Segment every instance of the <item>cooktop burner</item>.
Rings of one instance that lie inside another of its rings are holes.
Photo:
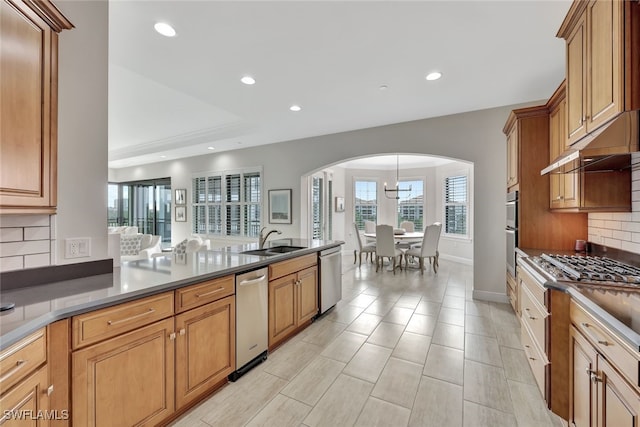
[[[546,270],[555,276],[564,275],[563,279],[567,279],[584,282],[588,281],[599,282],[612,282],[631,285],[640,286],[640,268],[636,267],[611,259],[602,257],[590,256],[558,255],[542,254],[541,259],[545,261],[537,263]]]

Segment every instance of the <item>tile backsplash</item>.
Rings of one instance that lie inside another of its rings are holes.
[[[5,215],[0,217],[0,272],[46,266],[53,265],[55,258],[55,215]]]
[[[611,247],[613,247],[627,251],[640,254],[640,167],[636,166],[632,173],[632,212],[626,213],[590,213],[588,216],[588,237],[589,241]],[[634,153],[632,157],[633,164],[640,162],[640,153]]]

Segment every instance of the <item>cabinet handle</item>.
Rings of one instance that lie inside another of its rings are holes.
[[[530,315],[529,312],[530,314],[530,310],[529,308],[525,308],[525,312],[526,311],[528,316],[530,320],[536,320],[537,318],[535,317]]]
[[[147,311],[136,315],[134,315],[124,319],[114,321],[110,320],[106,323],[110,326],[113,326],[118,324],[123,323],[140,318],[146,316],[155,312],[155,309],[151,308],[150,307]]]
[[[595,384],[598,382],[602,382],[602,379],[598,376],[596,371],[594,371],[589,368],[587,368],[586,371],[590,377],[591,382]]]
[[[179,334],[182,336],[186,334],[186,330],[187,329],[183,328],[181,330],[180,328]]]
[[[527,358],[528,359],[534,361],[537,359],[533,357],[526,351],[531,347],[527,345],[524,345],[524,349],[525,355]]]
[[[21,359],[16,362],[16,366],[0,378],[0,383],[3,382],[17,372],[23,367],[27,364],[28,360],[25,360]]]
[[[211,291],[201,294],[196,294],[195,297],[198,298],[204,297],[210,295],[217,293],[225,289],[222,285],[221,287]]]
[[[54,386],[52,385],[50,385],[46,390],[45,392],[47,396],[51,396],[51,394],[52,394],[54,390]]]
[[[174,332],[170,333],[169,336],[170,340],[175,340],[176,338],[176,333]]]
[[[585,332],[587,336],[597,343],[603,346],[609,346],[610,344],[609,342],[603,339],[601,339],[594,333],[590,333],[586,331],[592,326],[585,322],[582,322],[581,325],[585,328]]]

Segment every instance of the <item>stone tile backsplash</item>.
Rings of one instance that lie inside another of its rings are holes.
[[[592,242],[640,254],[640,166],[635,166],[632,175],[632,212],[624,213],[590,213],[588,216],[588,240]],[[633,163],[640,163],[640,153],[634,153],[632,158]]]
[[[5,215],[0,217],[0,272],[29,268],[48,266],[53,264],[52,248],[55,248],[55,216],[51,215]]]

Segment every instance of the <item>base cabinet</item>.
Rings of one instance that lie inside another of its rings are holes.
[[[111,426],[116,427],[137,425],[142,426],[154,426],[174,412],[174,322],[172,317],[75,352],[72,356],[72,400],[73,404],[72,419],[73,426]]]
[[[0,407],[2,411],[0,414],[0,425],[8,427],[23,427],[27,426],[38,427],[45,427],[50,425],[48,409],[49,409],[49,399],[47,391],[48,377],[48,372],[46,364],[30,376],[22,381],[15,387],[6,393],[4,393],[0,399]],[[59,414],[60,418],[65,414]]]
[[[272,349],[313,318],[318,312],[318,292],[317,269],[315,258],[300,257],[307,258],[307,264],[311,261],[314,265],[269,281],[269,348]],[[276,266],[273,270],[280,274],[287,271]],[[298,267],[305,264],[297,264]]]
[[[225,380],[229,374],[235,370],[235,297],[231,296],[226,298],[186,312],[176,316],[176,406],[177,410],[199,397],[218,383]]]
[[[571,368],[569,425],[573,427],[640,427],[640,381],[638,377],[640,369],[640,358],[631,351],[625,350],[615,336],[572,302],[571,309],[572,325],[570,329],[571,346],[570,350]],[[607,351],[600,351],[603,347]]]

